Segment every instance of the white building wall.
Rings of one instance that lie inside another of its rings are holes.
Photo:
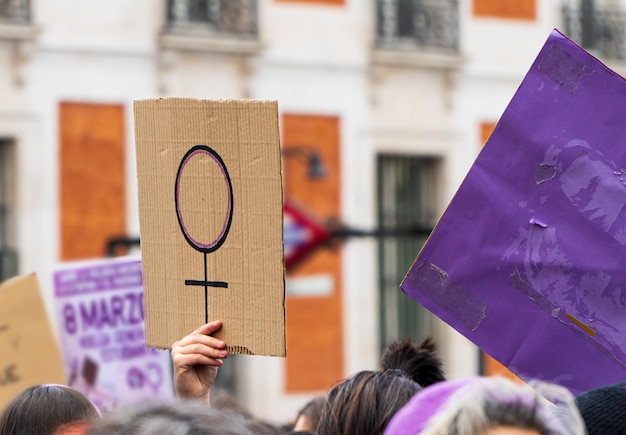
[[[358,227],[373,227],[372,214],[374,210],[370,198],[371,194],[363,186],[369,187],[369,175],[373,173],[372,156],[367,139],[361,132],[368,121],[368,85],[367,56],[369,45],[369,9],[365,2],[349,2],[345,8],[263,2],[260,18],[262,52],[256,61],[251,89],[252,98],[278,100],[280,113],[313,114],[337,116],[340,120],[341,167],[342,175],[341,197],[343,222]],[[350,242],[345,245],[343,260],[344,373],[351,373],[361,369],[368,369],[376,365],[378,332],[375,320],[376,278],[362,272],[376,269],[372,242]],[[241,385],[245,390],[246,404],[268,418],[278,421],[293,418],[301,407],[311,398],[311,394],[284,395],[284,360],[252,356],[243,361],[244,369],[240,372],[246,377]],[[262,377],[269,380],[262,385],[253,381]],[[368,256],[357,255],[365,248]],[[334,352],[334,349],[320,349],[321,352]]]

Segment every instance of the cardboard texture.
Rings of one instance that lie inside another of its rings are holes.
[[[33,274],[13,278],[0,285],[0,410],[2,410],[15,395],[30,385],[51,383],[65,384],[66,380],[61,355],[53,334],[40,292],[37,276]]]
[[[285,337],[282,180],[277,103],[265,101],[215,101],[174,98],[136,101],[134,105],[142,260],[144,278],[146,345],[158,348],[167,348],[206,322],[218,319],[223,321],[223,328],[215,335],[225,341],[231,353],[285,356]]]
[[[555,30],[549,37],[434,231],[401,284],[402,289],[411,297],[436,314],[523,379],[535,378],[558,383],[577,393],[626,379],[626,192],[626,81]]]

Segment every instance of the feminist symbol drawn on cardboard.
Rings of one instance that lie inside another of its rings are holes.
[[[221,247],[227,236],[231,226],[233,211],[233,192],[231,180],[225,164],[219,154],[211,148],[205,145],[196,145],[188,150],[181,161],[177,173],[175,187],[175,202],[177,217],[181,230],[188,244],[196,250],[203,253],[204,259],[204,280],[185,279],[185,285],[204,287],[205,293],[204,297],[205,303],[205,322],[208,322],[208,287],[214,287],[227,288],[229,283],[221,281],[209,281],[207,274],[207,254],[213,252]],[[226,211],[221,229],[215,238],[209,242],[201,240],[200,234],[196,234],[192,235],[190,230],[183,217],[183,210],[181,210],[181,185],[185,169],[192,160],[200,161],[201,158],[204,163],[216,165],[219,172],[223,176],[223,180],[227,188]]]

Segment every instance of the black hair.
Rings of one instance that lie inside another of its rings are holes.
[[[438,355],[436,345],[432,337],[428,337],[419,344],[414,343],[409,339],[390,344],[385,350],[381,358],[380,364],[382,370],[399,370],[405,373],[422,387],[426,387],[435,383],[440,382],[445,380],[442,361]]]

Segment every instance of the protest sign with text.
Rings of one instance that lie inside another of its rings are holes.
[[[167,401],[173,399],[170,358],[167,352],[146,348],[144,338],[143,296],[141,261],[138,257],[125,257],[116,259],[61,264],[54,273],[54,285],[60,342],[65,364],[69,385],[81,391],[100,407],[105,409],[146,400]]]

